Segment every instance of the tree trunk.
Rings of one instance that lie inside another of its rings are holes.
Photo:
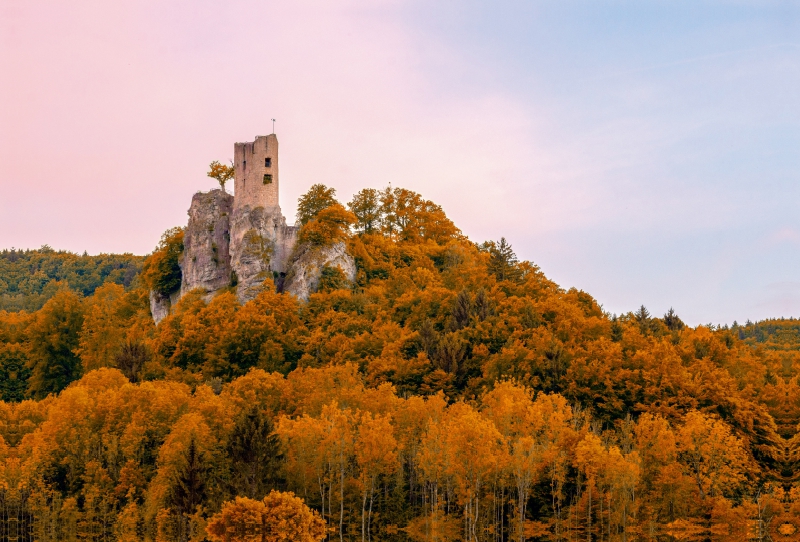
[[[340,521],[339,526],[340,542],[343,542],[343,526],[344,504],[344,466],[342,462],[340,473]]]
[[[368,537],[371,541],[371,521],[373,505],[374,497],[374,481],[375,483],[374,476],[371,481],[370,502],[369,510],[369,514],[367,527]]]
[[[366,541],[366,507],[367,493],[365,488],[362,497],[362,508],[361,512],[362,526],[361,532],[362,536],[362,542]]]
[[[592,483],[587,484],[588,494],[588,499],[587,522],[587,538],[588,542],[591,542],[592,538],[591,530],[592,528]]]

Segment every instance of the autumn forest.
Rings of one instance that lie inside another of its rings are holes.
[[[284,292],[267,276],[256,299],[240,304],[233,286],[207,301],[200,291],[185,294],[157,326],[150,313],[149,291],[169,292],[179,282],[183,229],[170,229],[150,256],[114,255],[84,256],[49,249],[0,251],[0,541],[281,541],[458,541],[797,540],[800,527],[800,320],[786,319],[690,327],[673,311],[652,315],[644,306],[612,316],[587,292],[559,287],[531,261],[519,261],[507,239],[477,243],[466,238],[438,205],[404,188],[363,189],[349,202],[339,202],[333,189],[317,184],[299,200],[300,242],[320,246],[343,242],[358,267],[354,284],[335,267],[323,269],[319,290],[305,303]]]

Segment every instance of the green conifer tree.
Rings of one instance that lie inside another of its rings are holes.
[[[281,470],[283,459],[279,437],[275,434],[273,423],[258,406],[253,406],[238,418],[227,446],[227,453],[232,470],[230,493],[233,496],[245,496],[255,499],[261,498],[271,490],[280,488],[282,484]]]
[[[0,344],[0,400],[7,402],[19,402],[24,399],[31,371],[26,365],[26,356],[19,344],[12,343],[5,345]]]
[[[207,471],[202,453],[197,448],[195,438],[192,437],[186,452],[184,465],[176,477],[172,487],[169,500],[171,505],[178,514],[179,522],[179,537],[183,542],[189,539],[189,518],[205,500],[207,491],[206,483]]]
[[[488,251],[490,255],[489,266],[489,272],[501,281],[507,280],[512,281],[517,281],[521,276],[521,271],[518,267],[518,260],[510,244],[509,244],[503,236],[498,243],[491,241],[483,245],[484,249]]]
[[[463,328],[469,325],[470,321],[470,317],[473,309],[473,304],[472,299],[469,293],[466,289],[462,289],[456,297],[452,310],[451,328],[455,331]]]

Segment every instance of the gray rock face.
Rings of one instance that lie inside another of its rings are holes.
[[[289,272],[286,277],[284,284],[284,291],[290,293],[303,301],[308,301],[310,295],[318,290],[324,267],[338,267],[343,273],[346,279],[352,283],[356,281],[356,266],[354,258],[346,252],[345,243],[341,242],[330,246],[320,247],[301,245],[297,247],[297,251],[292,259]]]
[[[169,296],[164,296],[159,293],[151,290],[149,294],[151,314],[156,325],[169,315],[172,305],[180,299],[180,289]]]
[[[169,313],[170,309],[170,303],[169,298],[163,296],[156,292],[151,290],[149,295],[151,314],[156,325],[161,322]]]
[[[229,286],[231,282],[230,231],[230,219],[234,196],[217,189],[205,193],[199,192],[194,195],[188,212],[189,218],[184,237],[184,251],[180,262],[182,273],[181,296],[192,290],[199,288],[205,291],[209,300],[218,291]]]
[[[297,235],[297,228],[287,225],[279,207],[256,207],[245,206],[234,209],[230,224],[231,240],[230,250],[231,258],[231,266],[238,280],[237,293],[240,302],[244,303],[254,298],[261,290],[262,285],[265,280],[280,276],[286,272],[287,259],[294,245]]]

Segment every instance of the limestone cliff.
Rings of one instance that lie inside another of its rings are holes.
[[[184,237],[184,251],[180,261],[182,273],[181,296],[192,290],[199,288],[206,292],[208,300],[218,291],[231,285],[232,274],[230,250],[230,218],[234,197],[218,189],[205,193],[199,192],[194,195],[188,212],[189,218]]]
[[[231,238],[231,266],[237,280],[237,295],[242,304],[254,298],[258,293],[263,282],[268,279],[281,278],[286,272],[287,257],[295,243],[297,229],[287,225],[279,207],[244,206],[234,209],[230,224]]]
[[[180,289],[169,296],[165,296],[157,292],[151,291],[149,295],[151,314],[156,325],[167,316],[169,315],[172,305],[180,299]]]
[[[298,246],[296,251],[292,258],[284,284],[283,291],[291,294],[303,301],[307,301],[310,295],[318,290],[324,267],[338,267],[349,282],[353,283],[356,279],[356,266],[354,258],[347,253],[345,243],[340,242],[329,246],[319,247],[305,244]]]
[[[287,225],[279,205],[278,140],[274,133],[267,136],[256,136],[254,141],[234,144],[234,196],[218,190],[195,194],[189,212],[189,222],[185,231],[184,249],[179,261],[182,278],[179,290],[167,297],[155,292],[151,293],[151,312],[156,323],[163,319],[180,297],[192,290],[202,289],[209,301],[219,290],[235,285],[239,302],[244,303],[257,296],[265,280],[274,280],[279,291],[283,291],[284,278],[290,274],[289,291],[304,300],[318,288],[325,265],[339,267],[349,281],[355,279],[355,266],[352,258],[347,255],[343,245],[319,249],[305,249],[298,252],[290,270],[290,262],[297,239],[299,228]]]

